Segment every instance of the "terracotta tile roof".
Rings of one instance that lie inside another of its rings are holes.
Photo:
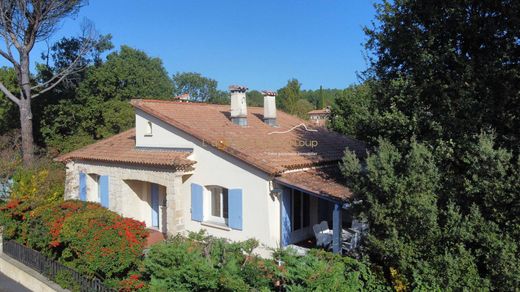
[[[353,195],[350,189],[345,184],[345,179],[337,166],[327,166],[329,167],[324,167],[294,172],[289,172],[285,173],[280,176],[275,178],[275,180],[282,184],[296,187],[304,191],[318,195],[329,197],[333,199],[338,199],[342,201],[351,199]]]
[[[183,152],[168,150],[144,150],[135,148],[135,129],[131,129],[116,135],[58,157],[56,160],[63,162],[74,159],[97,161],[127,163],[145,165],[153,165],[169,167],[173,167],[181,169],[190,169],[195,162],[187,158],[192,152]]]
[[[185,103],[156,100],[132,100],[133,106],[165,122],[210,145],[215,145],[219,149],[233,156],[270,174],[275,175],[288,170],[301,168],[338,161],[342,158],[345,148],[349,148],[362,157],[365,153],[365,145],[360,141],[329,131],[323,127],[313,128],[306,121],[281,111],[277,111],[277,121],[278,127],[272,127],[262,122],[263,107],[248,107],[248,125],[244,127],[232,123],[229,118],[230,106],[199,103]]]

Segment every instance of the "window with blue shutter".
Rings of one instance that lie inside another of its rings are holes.
[[[200,222],[203,221],[203,187],[200,185],[193,183],[191,185],[191,216],[192,220]]]
[[[85,201],[86,201],[87,197],[87,189],[86,178],[86,174],[82,172],[80,172],[79,175],[79,196],[80,200]]]
[[[152,226],[158,228],[159,226],[159,186],[156,184],[152,183],[151,186],[151,198]]]
[[[242,189],[229,189],[228,194],[228,223],[229,227],[238,230],[242,230],[243,226],[242,209]]]
[[[100,202],[103,207],[108,208],[109,208],[109,177],[105,175],[101,175],[100,177],[99,175],[99,188]]]

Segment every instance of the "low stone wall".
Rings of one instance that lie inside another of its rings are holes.
[[[37,292],[69,291],[62,288],[57,284],[52,282],[39,273],[9,257],[0,250],[0,272],[15,281],[21,284],[28,289]]]
[[[58,285],[37,272],[3,253],[3,227],[0,225],[0,272],[9,278],[19,283],[28,289],[37,292],[70,291],[62,288]]]

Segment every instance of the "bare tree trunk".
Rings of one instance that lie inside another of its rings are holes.
[[[33,163],[34,155],[34,145],[32,115],[31,101],[32,97],[31,92],[30,73],[29,68],[29,57],[28,53],[20,56],[20,66],[19,77],[21,93],[21,97],[19,105],[21,133],[22,141],[22,151],[24,166],[29,166]]]
[[[29,166],[32,164],[34,157],[34,150],[33,127],[32,118],[31,99],[22,99],[19,106],[20,118],[21,131],[22,143],[22,150],[24,166]]]

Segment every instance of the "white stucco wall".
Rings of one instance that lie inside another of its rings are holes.
[[[186,203],[184,210],[184,217],[186,231],[198,231],[205,228],[209,234],[220,237],[224,237],[235,241],[256,238],[261,244],[271,248],[278,247],[280,242],[280,207],[279,200],[270,196],[270,183],[271,179],[268,175],[229,155],[222,152],[167,124],[140,110],[136,110],[136,146],[143,147],[188,148],[193,149],[193,153],[189,158],[197,161],[192,175],[183,177],[183,182],[181,186],[181,192]],[[195,183],[203,186],[216,185],[230,189],[239,188],[243,190],[243,230],[225,230],[205,225],[191,220],[191,183]],[[147,122],[152,122],[152,136],[146,136]],[[265,248],[262,253],[266,252]]]

